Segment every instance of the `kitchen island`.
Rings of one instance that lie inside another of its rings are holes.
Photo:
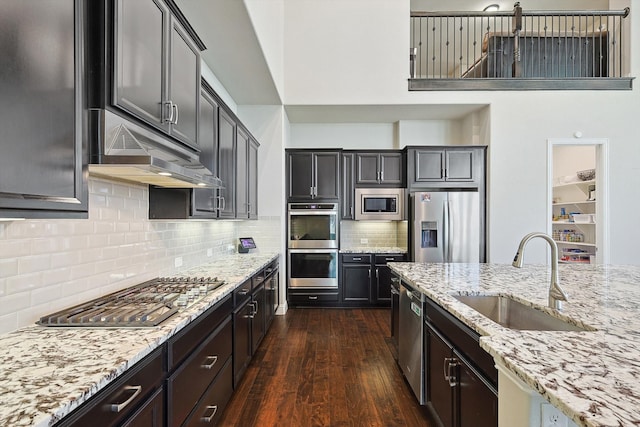
[[[631,266],[560,265],[560,284],[570,297],[560,313],[546,307],[550,268],[546,266],[526,265],[520,270],[509,265],[485,264],[440,264],[390,263],[390,268],[403,279],[421,290],[424,294],[481,335],[480,344],[494,359],[498,366],[503,367],[580,426],[628,426],[640,424],[640,268]],[[453,297],[453,295],[503,295],[550,313],[578,326],[595,329],[595,331],[523,331],[504,328]],[[499,393],[499,401],[510,398]]]
[[[206,276],[217,277],[226,283],[192,305],[180,311],[156,327],[136,328],[45,327],[34,325],[0,336],[0,422],[1,426],[48,426],[66,416],[121,375],[228,295],[247,280],[278,257],[276,253],[263,254],[234,254],[202,266],[179,272],[176,276]]]

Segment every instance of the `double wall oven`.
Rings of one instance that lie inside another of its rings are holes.
[[[288,251],[287,276],[289,288],[338,288],[338,264],[339,230],[338,203],[289,203],[288,208]]]

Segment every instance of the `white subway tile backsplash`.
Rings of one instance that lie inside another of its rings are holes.
[[[41,286],[42,282],[42,273],[31,273],[29,274],[22,274],[7,278],[6,281],[5,287],[7,295],[17,295],[23,293],[28,293],[28,292]]]
[[[26,291],[23,292],[12,294],[7,293],[6,295],[2,296],[2,304],[0,304],[0,317],[11,313],[16,313],[22,310],[26,309],[30,307],[30,292]],[[5,329],[1,324],[0,329]]]
[[[7,259],[0,259],[0,278],[4,278],[16,275],[18,274],[18,258],[9,258]]]
[[[91,177],[89,181],[89,218],[84,220],[31,220],[0,223],[0,334],[34,322],[41,316],[123,288],[211,261],[236,250],[239,235],[250,235],[255,238],[260,250],[281,250],[282,219],[278,217],[262,217],[255,221],[148,221],[148,190],[146,186],[99,179]],[[183,266],[176,270],[173,260],[178,256],[183,258]]]

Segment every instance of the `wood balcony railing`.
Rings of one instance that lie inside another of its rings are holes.
[[[411,34],[409,90],[545,90],[586,89],[629,90],[633,79],[629,74],[629,34],[624,21],[630,12],[629,8],[616,11],[524,11],[518,2],[512,11],[498,12],[411,12]]]

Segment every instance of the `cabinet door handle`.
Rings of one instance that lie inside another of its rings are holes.
[[[172,124],[178,125],[179,109],[177,104],[173,104],[172,107],[175,111],[175,116],[173,122],[172,120]]]
[[[208,369],[212,369],[215,364],[217,363],[218,357],[218,356],[213,355],[215,356],[209,356],[205,359],[205,363],[201,365],[201,368]],[[211,362],[207,364],[206,362]]]
[[[368,272],[368,278],[371,279],[371,270],[369,267]]]
[[[226,200],[224,196],[221,197],[222,205],[222,211],[225,211],[226,209]]]
[[[254,308],[254,310],[252,314],[253,316],[257,315],[258,311],[258,305],[259,305],[257,301],[255,301],[251,302],[251,304]]]
[[[444,361],[443,368],[445,380],[449,383],[450,387],[455,387],[457,384],[457,379],[454,371],[453,375],[451,370],[458,366],[458,360],[455,358],[445,358]]]
[[[140,394],[142,390],[142,386],[124,386],[123,390],[132,394],[128,399],[121,403],[117,404],[111,404],[110,407],[111,412],[119,413],[127,406]]]
[[[382,171],[380,171],[380,182],[384,181],[384,172]]]
[[[210,423],[214,417],[217,412],[218,406],[216,405],[212,405],[214,406],[208,406],[204,409],[206,409],[205,414],[201,417],[201,421],[206,423]],[[208,411],[211,411],[210,415],[206,415]]]
[[[314,188],[312,185],[310,188],[310,195],[313,199],[314,195]]]
[[[163,118],[163,121],[169,123],[173,123],[174,117],[174,106],[173,102],[169,100],[170,101],[166,101],[165,104],[168,108],[168,118]]]
[[[379,279],[379,269],[377,266],[376,271],[376,279]]]

